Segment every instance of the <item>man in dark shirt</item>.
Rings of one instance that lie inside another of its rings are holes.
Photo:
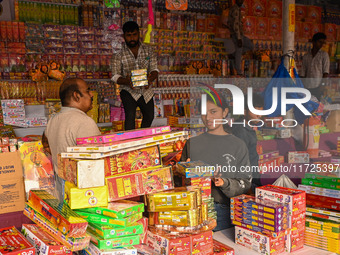
[[[249,109],[247,103],[245,103],[245,116],[246,123],[245,127],[241,125],[233,125],[232,129],[232,133],[237,137],[244,141],[249,152],[249,160],[251,166],[258,166],[259,157],[256,149],[257,145],[257,138],[255,129],[251,127],[247,124],[249,120],[261,119],[261,116],[253,114]],[[259,110],[263,110],[264,105],[264,101],[262,97],[257,94],[253,94],[253,105],[255,109]],[[261,186],[260,175],[258,172],[253,172],[252,187],[252,191],[254,192],[256,187]],[[254,121],[250,125],[256,125]]]

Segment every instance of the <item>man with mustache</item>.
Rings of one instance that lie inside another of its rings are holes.
[[[135,129],[135,118],[137,105],[140,109],[143,116],[141,127],[144,128],[150,127],[154,118],[154,112],[153,91],[150,87],[153,81],[157,79],[159,70],[157,68],[157,57],[152,47],[144,44],[140,40],[139,27],[137,23],[133,21],[128,21],[123,26],[123,30],[125,43],[121,51],[114,56],[113,62],[112,81],[120,85],[120,95],[125,111],[125,130]],[[148,75],[148,86],[134,88],[131,79],[131,70],[147,69]]]

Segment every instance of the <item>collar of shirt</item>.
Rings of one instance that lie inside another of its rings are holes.
[[[76,111],[85,115],[86,115],[86,113],[77,108],[73,107],[70,107],[62,106],[60,112],[61,113],[72,111]]]

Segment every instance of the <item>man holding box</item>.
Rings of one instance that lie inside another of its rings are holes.
[[[64,195],[64,180],[58,176],[58,154],[67,152],[67,147],[76,146],[76,139],[83,137],[96,136],[101,134],[96,124],[93,119],[86,115],[87,112],[92,109],[92,100],[93,96],[90,91],[88,86],[85,81],[79,78],[67,78],[60,87],[59,93],[62,105],[61,111],[59,113],[49,120],[44,134],[48,140],[48,142],[52,156],[52,160],[56,178],[56,195],[60,201],[63,201]]]
[[[112,81],[120,85],[120,95],[125,111],[125,130],[135,129],[135,119],[137,106],[139,107],[143,115],[141,127],[144,128],[150,127],[154,118],[154,112],[153,91],[150,87],[151,83],[158,77],[157,58],[153,48],[140,42],[139,27],[137,23],[132,21],[128,21],[123,26],[123,30],[125,43],[122,50],[114,56],[113,63],[113,74]],[[141,69],[146,69],[147,81],[144,82],[135,78],[137,76],[145,75]]]

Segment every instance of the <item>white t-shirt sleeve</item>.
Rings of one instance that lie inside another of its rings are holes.
[[[325,52],[324,55],[322,63],[323,66],[322,67],[323,74],[325,73],[329,74],[330,70],[330,61],[329,56],[327,52]]]
[[[308,62],[307,64],[306,61],[307,63],[306,58],[307,60],[306,56],[304,56],[302,61],[302,65],[300,70],[299,71],[299,75],[302,77],[306,77],[307,69]]]

